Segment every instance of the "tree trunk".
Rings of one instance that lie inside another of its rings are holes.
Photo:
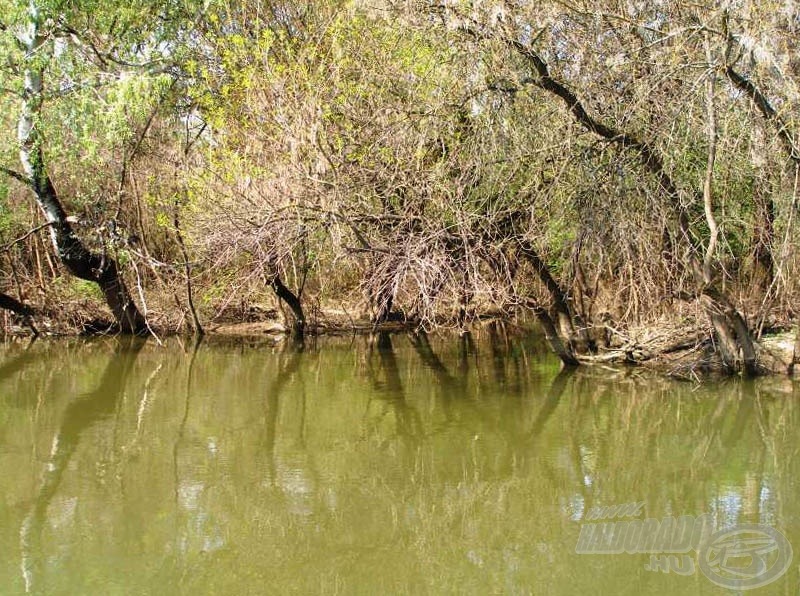
[[[743,370],[747,375],[752,376],[759,374],[756,349],[748,327],[743,317],[724,295],[710,287],[706,287],[699,298],[704,309],[708,314],[715,332],[720,356],[727,372],[734,373]]]
[[[577,366],[580,364],[573,351],[572,347],[569,343],[564,341],[558,332],[552,319],[545,309],[538,307],[533,307],[534,314],[536,315],[545,333],[545,337],[554,353],[558,356],[564,365],[570,367]]]
[[[750,153],[752,166],[756,173],[753,192],[754,211],[752,260],[753,264],[752,282],[754,287],[760,290],[761,295],[765,296],[771,289],[775,274],[775,265],[773,251],[775,228],[776,209],[773,195],[777,189],[771,174],[766,165],[768,152],[765,136],[762,130],[755,129]]]
[[[597,119],[588,112],[579,98],[563,83],[552,76],[547,64],[532,47],[516,39],[507,37],[503,40],[529,62],[538,77],[530,81],[540,88],[560,98],[564,102],[576,121],[589,131],[638,155],[644,168],[656,177],[663,192],[673,200],[679,228],[684,239],[689,242],[687,264],[694,278],[706,312],[715,328],[724,321],[723,338],[719,343],[728,346],[730,354],[722,354],[723,360],[737,367],[738,361],[736,354],[741,353],[746,374],[756,374],[758,369],[752,337],[742,316],[722,292],[717,290],[710,278],[710,274],[716,237],[707,246],[706,257],[703,261],[697,256],[690,224],[690,218],[677,185],[665,167],[663,158],[657,150],[647,142]],[[713,212],[709,213],[710,205],[710,186],[707,186],[703,202],[707,215],[711,214],[713,224]],[[741,82],[731,75],[731,69],[728,69],[728,75],[736,85],[742,88]],[[709,164],[713,165],[713,155],[709,155]],[[714,110],[711,104],[708,110]],[[709,89],[713,94],[713,86]]]
[[[589,337],[587,326],[582,317],[571,308],[569,295],[552,276],[549,269],[532,245],[524,240],[519,240],[520,251],[528,260],[536,271],[538,276],[550,295],[552,308],[552,315],[548,314],[549,324],[561,343],[568,344],[570,353],[574,359],[574,350],[581,352],[589,350],[592,344]],[[538,319],[543,323],[542,313],[535,313]],[[553,320],[554,316],[558,322],[558,328]],[[549,330],[545,329],[546,336]]]
[[[21,151],[29,163],[23,162],[31,180],[37,203],[50,224],[51,237],[57,253],[61,261],[72,275],[98,284],[112,313],[122,333],[140,335],[147,334],[147,325],[120,274],[116,261],[108,256],[90,252],[76,235],[58,198],[55,190],[44,168],[41,148],[35,147],[32,154],[24,148]]]
[[[88,250],[74,232],[47,171],[42,147],[41,120],[41,110],[43,99],[43,74],[47,56],[47,37],[40,32],[40,15],[33,1],[28,8],[28,27],[19,37],[19,42],[27,49],[24,83],[23,104],[18,126],[18,138],[20,149],[20,158],[27,183],[33,191],[38,205],[49,224],[52,242],[60,259],[70,273],[82,279],[98,283],[122,333],[129,334],[143,334],[147,332],[147,326],[121,277],[116,261],[106,255],[97,255]]]
[[[24,317],[28,317],[33,315],[33,309],[4,293],[0,292],[0,308],[12,311],[14,313]]]
[[[774,259],[772,249],[774,237],[775,207],[770,188],[757,188],[754,199],[756,208],[756,219],[754,227],[754,245],[753,252],[754,274],[754,285],[760,289],[762,295],[767,293],[772,285],[775,273]]]
[[[283,283],[278,274],[274,274],[268,283],[272,288],[280,300],[284,301],[289,307],[292,312],[293,318],[293,322],[291,332],[293,339],[300,341],[304,338],[306,322],[304,311],[300,299]]]
[[[377,309],[376,313],[373,319],[373,325],[378,325],[389,321],[394,304],[394,295],[392,291],[383,289],[374,298],[374,304]]]

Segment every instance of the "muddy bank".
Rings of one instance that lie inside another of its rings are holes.
[[[685,321],[679,326],[664,320],[657,323],[624,329],[617,328],[610,324],[592,328],[592,334],[596,339],[594,352],[578,355],[578,366],[642,366],[680,379],[697,380],[711,376],[728,376],[717,348],[711,327]],[[29,315],[23,316],[0,310],[0,330],[4,336],[29,336],[35,333],[42,337],[66,337],[118,334],[116,326],[102,315],[91,317],[85,309],[80,312],[39,313],[34,326]],[[266,310],[247,317],[221,317],[204,325],[206,337],[244,340],[263,339],[276,343],[284,341],[291,331],[275,310]],[[424,333],[416,321],[389,321],[376,324],[365,318],[353,318],[347,311],[332,309],[323,312],[305,328],[309,338],[320,336],[386,333]],[[795,347],[797,331],[787,323],[773,325],[756,340],[759,373],[763,375],[792,376],[797,373]],[[472,323],[461,328],[453,325],[443,325],[439,332],[461,334],[493,327],[511,335],[532,334],[541,335],[542,345],[548,344],[545,335],[536,321],[494,313],[487,313]],[[180,322],[156,319],[151,326],[152,335],[159,338],[178,335],[190,335]]]
[[[698,380],[707,376],[731,376],[722,359],[712,331],[708,328],[690,328],[679,330],[661,327],[652,327],[640,332],[637,337],[627,337],[613,347],[600,348],[595,354],[582,355],[578,358],[582,364],[636,365],[651,368],[677,378]],[[787,325],[769,330],[754,342],[757,353],[758,375],[774,375],[793,376],[798,373],[795,346],[797,335],[796,330]]]

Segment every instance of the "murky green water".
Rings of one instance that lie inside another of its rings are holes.
[[[698,385],[668,381],[641,371],[591,368],[567,375],[535,339],[522,340],[482,331],[471,339],[397,336],[371,343],[367,338],[324,340],[302,352],[261,344],[207,342],[197,349],[175,342],[131,346],[115,340],[46,342],[6,345],[0,355],[0,592],[59,594],[649,594],[729,593],[697,569],[689,575],[647,569],[649,554],[575,554],[583,523],[593,507],[644,501],[639,519],[710,513],[715,527],[756,522],[777,528],[798,551],[785,574],[755,594],[797,594],[800,583],[800,388],[783,379]]]

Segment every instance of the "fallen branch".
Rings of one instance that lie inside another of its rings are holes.
[[[692,331],[666,331],[641,340],[630,338],[622,346],[608,350],[596,355],[579,355],[579,361],[587,363],[620,363],[639,364],[667,356],[678,352],[691,351],[703,345],[709,340],[711,330],[699,328]],[[621,332],[611,329],[619,335],[624,336]]]

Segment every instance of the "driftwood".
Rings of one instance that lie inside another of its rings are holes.
[[[688,328],[673,328],[667,329],[659,328],[644,332],[639,336],[629,335],[607,325],[606,330],[618,338],[618,346],[602,349],[598,354],[582,355],[579,358],[581,362],[590,363],[616,363],[641,364],[656,360],[663,359],[673,355],[689,352],[711,345],[712,341],[712,335],[711,330],[703,327]]]
[[[646,365],[666,371],[671,376],[687,379],[699,379],[704,373],[713,372],[725,373],[725,364],[718,353],[714,331],[710,326],[695,323],[688,327],[671,327],[656,326],[627,333],[606,325],[606,331],[615,337],[616,343],[596,354],[579,356],[581,363],[592,364],[623,364]],[[788,331],[788,324],[776,327],[762,336],[754,344],[757,356],[756,374],[797,374],[800,355],[794,349],[797,338],[795,331]]]

